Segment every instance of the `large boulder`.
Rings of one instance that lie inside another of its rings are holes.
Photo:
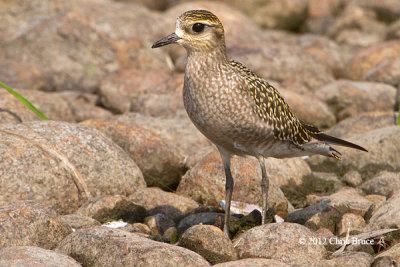
[[[79,230],[69,235],[61,242],[56,250],[58,252],[64,253],[73,257],[85,266],[91,265],[98,266],[122,266],[126,267],[133,266],[137,267],[142,266],[200,266],[209,266],[209,263],[201,256],[187,249],[180,247],[150,240],[138,234],[128,232],[121,230],[102,227],[94,227]]]
[[[61,213],[70,213],[74,211],[84,202],[92,197],[110,194],[119,194],[128,195],[146,186],[141,171],[132,159],[118,146],[100,132],[85,126],[62,122],[48,121],[36,121],[18,124],[3,124],[0,128],[0,137],[3,141],[0,145],[0,170],[1,174],[0,205],[23,199],[37,200],[54,207]]]

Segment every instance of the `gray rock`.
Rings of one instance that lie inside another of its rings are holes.
[[[361,49],[356,53],[355,53],[350,61],[347,66],[345,73],[346,77],[353,80],[364,80],[368,77],[368,73],[375,70],[373,68],[379,68],[387,64],[392,64],[391,61],[397,61],[400,54],[400,40],[394,40],[377,44]],[[397,68],[396,75],[388,74],[381,72],[374,79],[375,81],[379,81],[379,77],[383,78],[386,74],[386,79],[390,78],[389,80],[397,81],[399,73]]]
[[[357,215],[364,216],[373,203],[363,196],[354,188],[343,187],[337,192],[333,194],[320,198],[323,200],[330,200],[329,205],[340,212],[342,214],[349,213],[353,213]]]
[[[400,261],[400,243],[399,243],[397,244],[396,244],[390,248],[386,250],[381,253],[378,254],[376,258],[381,257],[390,257],[396,261],[398,264]]]
[[[144,222],[149,228],[151,232],[151,234],[156,235],[163,235],[169,228],[174,227],[175,227],[175,225],[174,221],[170,219],[167,215],[160,213],[159,213],[152,216],[150,216],[146,217]]]
[[[351,233],[350,234],[350,235],[354,235],[358,234],[362,232],[364,227],[366,224],[363,217],[362,216],[351,213],[345,213],[347,214],[343,214],[340,223],[338,223],[337,231],[337,235],[340,236],[346,236],[347,232]]]
[[[347,184],[353,187],[356,187],[362,183],[362,179],[360,173],[354,170],[350,170],[352,171],[347,172],[342,178],[343,181]]]
[[[181,182],[178,187],[177,193],[191,198],[204,205],[209,205],[213,206],[218,205],[218,202],[225,199],[225,174],[223,168],[222,161],[218,152],[214,152],[207,155],[196,165],[183,176]],[[257,159],[233,157],[231,170],[235,181],[232,200],[255,204],[261,206],[261,190],[260,186],[261,178],[261,171]],[[286,217],[290,209],[290,205],[280,189],[274,182],[279,180],[280,177],[285,177],[281,183],[292,179],[298,182],[302,181],[304,173],[309,171],[308,166],[303,165],[297,161],[292,161],[288,164],[283,165],[281,160],[267,160],[266,166],[270,179],[268,206],[273,209],[276,213],[282,217]],[[294,167],[299,165],[304,167],[299,170]],[[297,173],[297,175],[289,176],[293,173]],[[287,168],[291,165],[294,168]]]
[[[221,263],[212,266],[219,267],[244,267],[248,266],[257,267],[288,267],[292,265],[290,265],[277,260],[261,258],[245,258],[247,259],[235,260],[237,261],[232,261]]]
[[[367,153],[352,149],[340,147],[336,147],[343,153],[343,160],[339,162],[320,156],[315,156],[309,159],[308,162],[311,168],[315,171],[334,172],[341,176],[351,170],[357,170],[365,180],[372,177],[384,170],[393,171],[400,171],[400,127],[392,126],[370,131],[364,134],[359,134],[347,139],[348,141],[356,143],[366,148],[369,152]]]
[[[15,125],[3,124],[0,128],[0,138],[5,141],[0,144],[0,170],[2,174],[2,185],[0,189],[0,205],[22,199],[40,200],[44,204],[53,206],[62,213],[72,213],[89,198],[109,194],[129,194],[140,188],[145,187],[145,182],[139,168],[123,150],[100,132],[85,126],[62,122],[48,121],[35,121]]]
[[[180,149],[185,157],[196,153],[199,149],[210,145],[210,143],[195,127],[190,120],[185,111],[180,117],[172,119],[164,119],[147,116],[137,113],[128,113],[115,117],[115,121],[130,124],[134,124],[150,130],[157,134],[164,140],[171,144],[172,146]]]
[[[187,249],[180,247],[150,240],[137,234],[117,229],[111,229],[104,227],[95,227],[78,230],[66,237],[57,247],[56,251],[70,255],[77,259],[85,266],[91,265],[100,266],[162,266],[209,266],[209,263],[201,256]]]
[[[248,258],[252,257],[269,258],[281,261],[290,264],[305,264],[309,265],[313,262],[324,259],[326,254],[326,251],[323,245],[309,242],[312,238],[317,237],[317,235],[304,226],[293,223],[274,223],[260,226],[250,229],[237,238],[234,242],[239,258]]]
[[[154,187],[147,187],[149,188],[144,188],[137,191],[133,194],[127,198],[137,204],[142,206],[148,211],[149,215],[155,215],[159,213],[166,215],[174,220],[178,220],[182,218],[183,215],[197,208],[200,205],[192,199],[170,192],[165,192],[158,188]]]
[[[17,267],[23,266],[42,267],[78,267],[82,266],[82,265],[69,256],[50,250],[43,249],[38,247],[26,246],[14,246],[12,247],[4,248],[0,250],[0,266]]]
[[[230,239],[218,228],[214,226],[206,225],[195,225],[186,230],[182,235],[179,241],[178,245],[184,247],[193,251],[203,256],[206,260],[212,264],[216,264],[218,263],[225,262],[237,259],[236,252]]]
[[[316,93],[318,97],[325,101],[333,110],[338,120],[342,120],[349,117],[365,112],[378,111],[392,111],[395,100],[396,89],[389,85],[381,83],[364,82],[344,80],[339,80],[321,87]]]
[[[379,256],[378,258],[377,256],[371,265],[371,267],[396,267],[398,266],[397,261],[392,258],[389,256]]]
[[[90,217],[102,223],[122,219],[122,220],[130,223],[139,222],[143,222],[143,221],[147,214],[146,210],[143,207],[136,204],[129,200],[125,197],[120,195],[109,195],[107,196],[103,196],[92,199],[82,205],[76,212],[78,215]]]
[[[178,234],[181,234],[189,228],[194,225],[200,224],[215,225],[218,219],[219,220],[220,220],[222,226],[224,215],[225,214],[218,212],[202,212],[198,213],[194,213],[187,216],[182,219],[179,223],[177,228],[178,232]]]
[[[53,93],[29,90],[19,90],[15,88],[19,93],[27,99],[47,117],[52,120],[61,120],[65,121],[74,122],[74,117],[71,109],[69,106],[68,102],[63,99],[60,95]],[[40,117],[38,116],[26,106],[22,103],[14,96],[4,90],[0,90],[0,107],[5,108],[8,110],[13,112],[19,116],[23,122],[29,121],[40,120]],[[7,119],[1,119],[0,123],[17,123],[18,121],[14,118]],[[3,116],[7,114],[1,114]]]
[[[64,223],[68,224],[71,228],[75,229],[79,229],[88,227],[101,225],[100,222],[90,217],[78,215],[76,214],[70,214],[66,215],[60,216],[60,218]]]
[[[341,138],[346,138],[350,137],[354,135],[362,134],[367,132],[373,130],[390,126],[394,126],[397,118],[397,114],[392,111],[383,112],[379,111],[377,112],[368,112],[353,116],[340,121],[340,122],[328,130],[327,131],[328,134]]]
[[[370,219],[368,224],[369,228],[377,228],[375,229],[384,228],[400,228],[400,204],[399,206],[400,200],[400,191],[396,191],[382,206],[375,210]]]
[[[368,267],[369,267],[373,261],[374,259],[371,255],[364,252],[356,252],[348,251],[350,252],[345,251],[336,256],[335,256],[331,259],[327,260],[323,260],[315,263],[309,266],[316,267],[323,267],[328,266],[326,267],[347,266]]]
[[[366,194],[377,194],[382,195],[388,197],[391,193],[400,189],[400,172],[393,172],[383,171],[376,176],[363,183],[360,187]]]
[[[55,210],[49,207],[44,206],[34,201],[20,201],[0,207],[0,218],[1,223],[0,232],[0,248],[3,248],[13,246],[37,246],[48,249],[54,249],[62,239],[72,232],[72,228],[61,220]]]
[[[83,124],[97,129],[105,134],[128,153],[138,166],[142,172],[147,185],[150,186],[156,186],[161,188],[170,190],[175,188],[179,182],[182,174],[186,171],[184,164],[184,158],[178,151],[168,144],[159,136],[151,131],[135,125],[123,123],[116,123],[112,121],[100,120],[89,120],[82,123]]]

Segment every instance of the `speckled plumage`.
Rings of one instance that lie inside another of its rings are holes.
[[[188,53],[184,82],[183,93],[184,105],[191,120],[200,131],[218,147],[222,157],[226,174],[226,201],[228,211],[233,187],[233,181],[230,169],[230,159],[232,154],[256,156],[259,160],[262,172],[263,214],[263,224],[265,221],[265,211],[267,207],[268,184],[263,157],[270,157],[282,158],[316,154],[339,158],[340,153],[327,143],[332,143],[346,146],[362,150],[366,150],[354,144],[324,134],[315,127],[304,123],[296,118],[283,98],[273,86],[240,63],[228,58],[226,52],[223,26],[217,17],[209,11],[201,10],[193,10],[183,13],[177,20],[175,32],[154,44],[153,48],[173,43],[177,43],[185,47]],[[225,212],[225,220],[224,231],[228,234],[229,222],[229,213]]]

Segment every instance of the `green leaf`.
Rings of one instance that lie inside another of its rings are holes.
[[[24,104],[40,117],[40,118],[44,120],[48,120],[48,118],[43,114],[34,106],[26,99],[21,95],[5,84],[0,81],[0,86],[4,88],[10,93],[15,96],[18,100]]]

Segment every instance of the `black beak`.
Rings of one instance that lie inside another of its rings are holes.
[[[174,33],[171,34],[154,43],[151,48],[155,48],[160,47],[174,43],[177,43],[175,42],[181,38]]]

